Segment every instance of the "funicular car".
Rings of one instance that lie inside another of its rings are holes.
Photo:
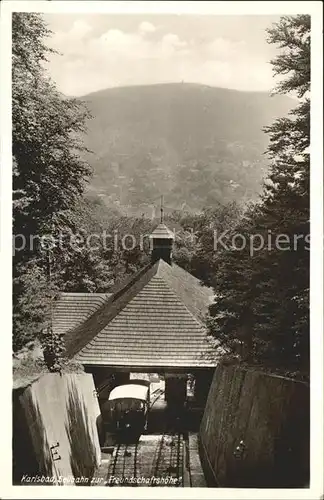
[[[143,380],[136,380],[134,379],[125,384],[115,387],[110,393],[107,401],[102,405],[102,415],[104,424],[114,431],[130,431],[136,433],[141,433],[147,429],[147,422],[150,398],[150,382]]]

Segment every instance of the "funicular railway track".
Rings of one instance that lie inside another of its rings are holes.
[[[183,444],[183,437],[180,432],[174,433],[165,433],[161,436],[156,459],[154,465],[154,476],[158,478],[171,478],[176,480],[174,486],[182,486],[183,453],[184,453]]]
[[[184,443],[182,433],[178,432],[165,430],[164,434],[148,436],[144,435],[135,443],[120,443],[116,445],[108,469],[108,473],[106,479],[106,486],[168,486],[179,487],[183,486],[183,479],[182,475],[184,455]]]
[[[108,468],[107,483],[108,486],[136,486],[136,483],[130,484],[132,480],[137,478],[137,461],[138,443],[130,444],[119,443],[116,446],[113,453],[112,460]]]
[[[163,397],[164,391],[160,386],[152,390],[150,396],[149,417],[141,435],[132,435],[137,427],[136,425],[132,426],[132,420],[129,427],[121,426],[115,436],[116,441],[110,459],[105,459],[98,474],[106,486],[168,486],[179,487],[188,485],[187,439],[184,430],[184,412],[182,407],[176,404],[166,405]]]

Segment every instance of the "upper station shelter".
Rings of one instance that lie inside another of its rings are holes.
[[[163,373],[166,379],[166,398],[185,397],[185,384],[188,374],[194,374],[198,387],[200,378],[217,365],[215,349],[208,338],[205,319],[209,306],[213,299],[212,290],[200,284],[199,280],[173,262],[172,253],[174,234],[161,222],[151,234],[152,244],[151,262],[120,285],[114,288],[110,294],[96,293],[63,293],[59,298],[54,309],[53,320],[53,330],[59,333],[64,333],[67,356],[83,364],[86,370],[94,374],[95,382],[103,381],[108,372],[124,373],[123,380],[127,380],[130,372]]]

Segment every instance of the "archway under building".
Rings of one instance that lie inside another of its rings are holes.
[[[150,382],[150,404],[148,432],[162,432],[166,426],[181,426],[183,431],[198,430],[205,406],[214,370],[210,369],[195,369],[181,370],[146,367],[123,367],[118,369],[111,367],[86,366],[85,371],[93,375],[100,408],[106,402],[112,389],[119,385],[126,384],[133,379],[143,379]]]

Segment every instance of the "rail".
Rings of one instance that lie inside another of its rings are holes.
[[[115,448],[112,459],[109,465],[106,484],[109,486],[138,486],[136,478],[145,476],[149,479],[154,478],[150,486],[161,486],[157,479],[166,477],[176,479],[173,486],[183,486],[183,476],[184,458],[183,437],[181,432],[165,432],[157,439],[156,444],[151,453],[152,457],[151,465],[145,471],[141,469],[141,465],[139,458],[141,455],[141,441],[134,443],[118,443]]]

